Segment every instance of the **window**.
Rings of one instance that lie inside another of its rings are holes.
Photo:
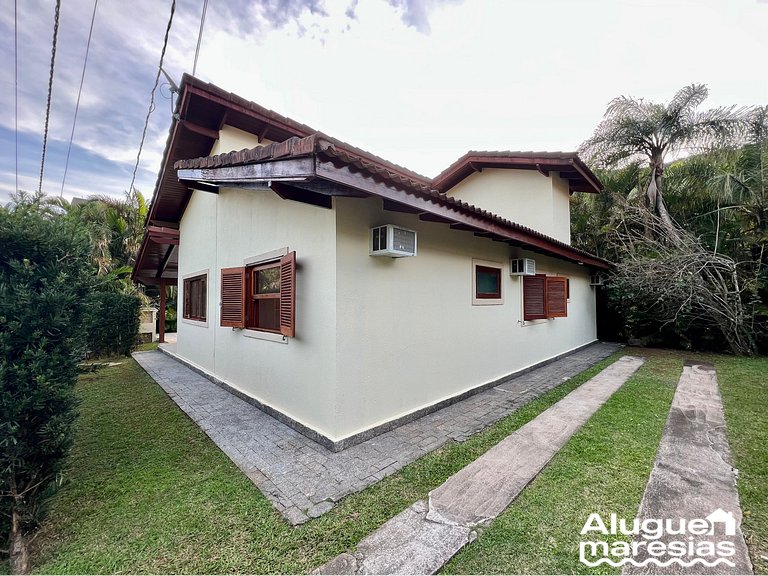
[[[207,274],[184,278],[183,285],[183,318],[198,321],[206,321],[207,287]]]
[[[501,264],[477,260],[473,260],[473,305],[503,304],[502,289],[502,268]]]
[[[246,323],[246,328],[280,333],[280,265],[278,261],[269,264],[248,268],[248,283],[250,297],[246,305],[247,310]]]
[[[225,326],[243,328],[280,334],[291,337],[295,336],[295,281],[296,267],[295,252],[291,252],[279,258],[252,266],[222,269],[222,288],[220,325]]]
[[[561,317],[567,317],[567,306],[569,287],[569,278],[538,274],[536,276],[523,276],[523,315],[525,321]]]

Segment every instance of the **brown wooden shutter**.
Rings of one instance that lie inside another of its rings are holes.
[[[546,275],[536,275],[534,276],[523,276],[523,296],[524,320],[547,319],[546,279]]]
[[[567,317],[567,279],[563,277],[546,277],[547,316],[553,318],[558,317]]]
[[[189,318],[190,314],[191,303],[190,290],[190,281],[186,279],[183,282],[183,318]]]
[[[294,250],[280,259],[280,308],[279,312],[280,320],[280,333],[285,336],[291,337],[295,337],[295,307],[296,291],[295,287],[296,281],[296,254]]]
[[[244,328],[245,324],[245,298],[246,294],[245,283],[245,268],[241,267],[235,268],[226,268],[221,270],[221,302],[220,325],[224,327]]]

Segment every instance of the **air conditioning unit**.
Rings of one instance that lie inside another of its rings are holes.
[[[535,260],[528,258],[522,258],[518,259],[510,259],[510,276],[530,276],[536,274]]]
[[[601,274],[593,274],[591,275],[590,276],[590,286],[601,286],[604,284],[603,277]]]
[[[376,227],[370,229],[369,255],[374,256],[385,256],[394,258],[415,256],[417,252],[417,236],[415,231],[390,224]]]

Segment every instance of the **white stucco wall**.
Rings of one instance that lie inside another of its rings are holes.
[[[586,268],[523,251],[440,224],[421,222],[417,216],[384,211],[380,199],[335,198],[333,211],[281,199],[271,191],[223,189],[218,195],[194,191],[180,224],[179,271],[179,303],[183,302],[183,277],[208,271],[208,317],[205,323],[185,321],[179,309],[177,354],[247,394],[336,441],[456,395],[595,340],[595,295]],[[245,260],[284,247],[297,252],[296,339],[258,339],[255,332],[219,327],[220,269],[244,265]],[[554,174],[548,179],[536,171],[488,170],[471,176],[448,193],[565,241],[570,240],[567,184]],[[539,272],[569,276],[571,296],[567,318],[522,322],[522,280],[509,276],[509,257],[534,257]],[[418,257],[397,259],[368,256],[368,228],[390,222],[418,231]],[[496,262],[502,266],[503,305],[472,305],[473,259]],[[211,154],[259,145],[254,135],[225,126]]]
[[[258,146],[264,146],[273,142],[266,138],[259,142],[257,136],[225,124],[219,131],[219,138],[214,144],[210,154],[213,155],[252,148]]]
[[[338,436],[346,437],[463,392],[595,340],[595,299],[586,268],[519,250],[515,257],[534,257],[539,273],[569,276],[571,295],[567,318],[523,323],[522,318],[522,280],[509,276],[510,246],[450,229],[446,225],[422,222],[415,216],[382,211],[380,200],[341,199],[337,200],[337,339]],[[367,256],[368,227],[391,223],[418,230],[418,256],[395,259]],[[502,305],[472,306],[472,258],[498,262],[502,267]]]
[[[496,214],[513,222],[529,227],[566,243],[570,243],[570,228],[568,183],[553,172],[548,177],[535,170],[524,170],[488,168],[471,175],[449,190],[447,194]]]
[[[333,211],[281,199],[271,191],[223,189],[218,195],[195,191],[180,224],[179,280],[179,302],[183,302],[183,276],[205,269],[209,269],[207,324],[179,320],[177,354],[240,390],[326,436],[333,437],[335,428],[334,398],[336,313],[335,308],[335,216]],[[296,338],[283,339],[270,334],[267,340],[258,338],[259,332],[219,327],[220,273],[221,268],[243,266],[245,260],[284,247],[297,252]]]

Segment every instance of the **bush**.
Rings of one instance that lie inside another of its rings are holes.
[[[128,355],[137,341],[140,317],[141,300],[138,296],[130,294],[105,292],[96,292],[89,298],[86,329],[89,354],[93,356]]]
[[[79,363],[84,351],[83,320],[93,278],[89,240],[85,231],[74,223],[51,217],[34,202],[19,203],[14,209],[0,209],[0,355],[0,512],[5,519],[0,538],[5,537],[9,543],[12,572],[21,573],[28,571],[28,542],[44,513],[47,500],[60,484],[62,468],[72,442],[76,403],[74,392]]]

